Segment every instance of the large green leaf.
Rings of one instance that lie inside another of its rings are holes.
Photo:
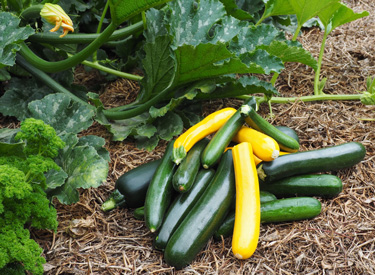
[[[31,35],[36,32],[29,26],[23,27],[19,27],[20,19],[7,12],[0,12],[0,68],[7,66],[13,66],[15,63],[15,59],[17,51],[19,51],[20,47],[19,43],[25,40]]]
[[[289,2],[289,0],[268,0],[267,2],[266,0],[264,11],[262,16],[262,20],[263,20],[268,17],[282,15],[287,15],[294,14],[294,9]]]
[[[262,0],[219,0],[223,3],[228,14],[240,20],[254,20],[254,14],[259,12],[260,11],[264,8],[264,4]]]
[[[109,170],[108,161],[102,158],[94,147],[85,145],[78,145],[76,146],[70,146],[60,154],[57,160],[60,163],[63,170],[68,176],[63,185],[49,191],[48,195],[51,197],[56,197],[61,203],[68,204],[79,202],[79,193],[77,189],[81,188],[86,189],[91,187],[96,188],[100,186],[106,180]],[[55,180],[57,175],[55,175]]]
[[[110,5],[111,17],[112,21],[117,25],[119,25],[130,18],[141,13],[142,12],[153,7],[166,3],[171,0],[140,0],[134,1],[113,0],[108,1]]]
[[[41,100],[34,101],[29,103],[28,107],[33,117],[42,120],[53,127],[59,135],[64,135],[68,133],[78,133],[86,129],[91,126],[93,122],[92,118],[94,115],[94,111],[81,104],[72,101],[70,97],[61,93],[48,95]]]
[[[292,6],[297,17],[298,24],[301,26],[306,22],[313,17],[318,15],[321,11],[329,7],[340,1],[338,0],[288,0],[290,5]]]
[[[42,87],[38,86],[34,80],[30,79],[22,79],[13,77],[8,85],[4,94],[0,99],[0,111],[3,115],[14,116],[20,121],[26,118],[32,116],[28,108],[28,104],[33,101],[41,99],[52,92],[48,87]]]
[[[336,4],[331,6],[319,12],[318,16],[325,28],[325,31],[328,35],[331,31],[339,26],[344,24],[358,19],[369,15],[369,12],[365,11],[364,11],[360,13],[355,13],[353,10],[342,3],[338,3]]]

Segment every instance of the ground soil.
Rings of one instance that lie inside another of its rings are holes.
[[[299,136],[302,150],[310,150],[352,141],[361,142],[367,149],[366,159],[353,167],[335,172],[344,182],[343,191],[335,198],[318,198],[322,204],[322,213],[315,219],[283,223],[261,225],[259,244],[255,253],[250,259],[242,261],[233,257],[231,250],[231,238],[218,241],[211,240],[188,267],[178,271],[166,264],[160,251],[153,249],[152,244],[153,235],[146,228],[144,222],[133,218],[133,209],[117,209],[105,214],[100,210],[100,206],[114,188],[114,182],[123,173],[144,163],[161,157],[166,146],[163,142],[152,152],[139,149],[130,141],[113,142],[105,129],[96,124],[82,134],[95,134],[107,139],[106,147],[111,155],[110,171],[106,183],[96,189],[82,190],[79,203],[71,205],[62,205],[56,202],[59,223],[58,232],[32,231],[32,236],[44,249],[44,256],[47,261],[44,274],[236,274],[375,274],[375,144],[375,106],[366,106],[357,101],[343,101],[305,102],[298,101],[288,104],[272,104],[273,117],[269,117],[269,107],[263,104],[258,112],[275,125],[285,125],[294,128]],[[368,10],[371,15],[342,26],[333,31],[327,40],[321,76],[327,78],[326,94],[351,94],[366,90],[366,77],[375,76],[374,55],[375,18],[372,13],[375,9],[375,3],[371,0],[353,0],[345,2],[356,11]],[[276,84],[278,90],[283,97],[313,95],[313,71],[302,64],[289,63],[281,74]],[[102,87],[102,98],[108,105],[121,101],[132,100],[138,89],[138,84],[127,80],[117,80]],[[322,32],[315,28],[306,30],[298,39],[314,56],[318,56]],[[239,106],[239,100],[225,100],[205,102],[205,113],[227,106]],[[98,73],[77,71],[76,81],[90,85],[98,79]],[[10,118],[0,118],[2,126],[18,123]]]

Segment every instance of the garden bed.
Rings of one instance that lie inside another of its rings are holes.
[[[231,237],[218,242],[211,240],[188,267],[179,272],[165,263],[162,252],[152,249],[153,234],[148,231],[144,222],[133,218],[133,209],[116,209],[105,214],[100,208],[113,189],[116,179],[125,172],[149,161],[160,158],[163,154],[166,143],[162,141],[153,152],[138,149],[132,141],[114,142],[103,125],[95,124],[82,134],[93,134],[104,137],[111,157],[110,169],[106,183],[98,188],[81,191],[79,203],[65,206],[56,201],[59,225],[56,233],[33,230],[32,237],[43,247],[46,260],[45,274],[255,274],[375,274],[375,268],[375,106],[364,105],[357,101],[345,101],[303,102],[298,101],[288,104],[272,104],[273,117],[268,120],[275,125],[286,125],[296,130],[301,142],[301,150],[315,149],[351,141],[361,142],[367,149],[366,158],[359,164],[336,173],[344,183],[343,191],[334,199],[319,199],[322,204],[322,214],[311,220],[274,224],[262,224],[257,250],[249,260],[240,261],[231,254]],[[349,94],[366,90],[366,77],[375,76],[374,55],[375,24],[373,13],[366,17],[335,29],[328,38],[322,68],[322,77],[328,77],[325,93],[336,94]],[[276,82],[277,91],[284,97],[313,95],[313,70],[301,64],[288,63]],[[103,102],[108,105],[122,104],[133,99],[138,89],[137,83],[127,80],[118,80],[103,86],[101,97]],[[317,28],[305,30],[298,40],[317,58],[322,33]],[[225,99],[205,102],[204,115],[227,106],[239,107],[240,100]],[[94,70],[87,74],[80,66],[76,74],[76,81],[90,87],[98,78]],[[361,1],[348,1],[348,5],[359,11],[365,10],[373,12],[375,5],[371,0]],[[17,122],[10,118],[0,117],[1,127],[17,127]],[[263,117],[269,117],[268,105],[262,105],[259,112]]]

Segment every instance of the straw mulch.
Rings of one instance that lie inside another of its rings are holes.
[[[163,141],[153,152],[137,149],[131,141],[113,142],[104,128],[96,124],[83,134],[95,134],[107,138],[106,146],[111,155],[110,171],[106,183],[100,188],[81,191],[80,201],[73,205],[62,205],[56,202],[59,223],[58,232],[33,231],[32,235],[44,249],[46,274],[221,274],[375,274],[375,165],[374,158],[375,144],[375,106],[363,106],[360,102],[302,102],[298,101],[290,104],[272,104],[274,117],[268,119],[275,125],[286,125],[295,129],[300,136],[301,150],[307,150],[354,141],[362,142],[368,150],[364,161],[354,167],[336,172],[344,184],[343,192],[333,199],[321,199],[322,213],[314,219],[287,223],[261,225],[260,238],[257,250],[250,259],[242,261],[235,259],[231,252],[231,237],[218,242],[211,239],[192,264],[179,272],[164,262],[162,253],[151,248],[153,235],[146,229],[144,222],[134,219],[132,209],[117,209],[108,213],[101,212],[100,206],[113,189],[115,180],[125,172],[144,163],[161,157],[166,146]],[[375,76],[374,61],[374,15],[367,17],[342,26],[333,32],[328,39],[323,61],[322,76],[329,78],[325,92],[335,94],[343,93],[352,94],[366,89],[365,83],[368,76]],[[277,88],[282,96],[292,96],[313,95],[313,71],[302,64],[286,64],[286,70],[278,77]],[[138,89],[137,84],[126,80],[119,80],[103,87],[102,99],[109,105],[131,101]],[[317,57],[322,34],[318,29],[305,30],[299,41]],[[205,113],[227,106],[239,106],[239,101],[229,99],[205,103]],[[371,0],[351,0],[346,3],[357,11],[374,11],[375,5]],[[85,74],[77,73],[77,82],[94,82],[98,75]],[[268,106],[263,105],[259,112],[266,118],[269,114]],[[16,121],[2,118],[0,122],[4,125]]]

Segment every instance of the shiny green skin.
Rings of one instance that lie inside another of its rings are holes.
[[[244,123],[244,117],[239,108],[226,122],[214,135],[210,141],[205,148],[201,155],[201,163],[203,168],[207,169],[214,166],[220,159],[221,156],[231,141],[234,136],[238,131]]]
[[[172,183],[172,179],[175,169],[175,164],[172,160],[172,155],[174,140],[168,144],[163,156],[160,164],[156,170],[148,188],[145,201],[145,206],[144,210],[146,226],[150,229],[151,232],[155,232],[161,225],[170,202],[172,195],[173,190]]]
[[[133,214],[134,218],[140,220],[144,220],[144,206],[140,206],[142,207],[139,207],[135,209],[134,210]]]
[[[194,206],[205,190],[210,183],[215,173],[213,169],[203,169],[198,172],[195,182],[189,192],[179,194],[172,203],[169,208],[162,225],[154,241],[153,245],[156,249],[163,250],[166,246],[169,239],[174,231],[189,212]]]
[[[340,178],[334,175],[330,174],[312,174],[308,175],[300,175],[292,177],[285,178],[277,181],[266,184],[260,182],[260,189],[266,191],[271,192],[279,198],[285,197],[304,196],[318,196],[328,198],[337,196],[341,192],[343,188],[342,182]]]
[[[261,223],[271,223],[293,221],[305,219],[310,219],[320,214],[321,212],[321,205],[320,201],[314,198],[310,197],[293,197],[295,198],[290,198],[274,200],[263,203],[261,203]],[[226,218],[217,231],[215,232],[214,237],[217,240],[227,237],[232,236],[233,232],[235,217],[235,213],[231,212]]]
[[[250,121],[252,123],[249,123],[251,127],[271,137],[275,140],[276,140],[282,150],[290,152],[288,151],[292,150],[297,151],[299,148],[299,142],[295,139],[291,137],[271,124],[257,113],[253,108],[249,113],[249,118],[246,122]]]
[[[191,263],[197,255],[207,243],[224,219],[228,212],[235,193],[235,181],[232,154],[231,150],[227,150],[223,155],[221,159],[216,173],[210,184],[194,206],[170,238],[164,251],[164,258],[167,263],[177,269],[180,269]]]
[[[189,151],[186,156],[179,165],[176,171],[173,176],[172,181],[173,188],[178,192],[183,193],[189,191],[193,184],[199,170],[201,166],[200,157],[202,152],[206,146],[208,144],[209,140],[205,138],[196,143]]]
[[[299,143],[300,142],[299,137],[295,130],[289,127],[285,126],[275,126],[275,128],[276,128],[280,131],[294,139]]]
[[[348,142],[338,145],[315,150],[303,151],[280,156],[274,160],[269,162],[264,162],[258,165],[258,175],[261,181],[267,183],[276,181],[285,178],[297,175],[323,172],[334,171],[350,167],[360,162],[365,156],[366,152],[365,148],[361,143],[355,142]]]
[[[162,160],[158,159],[141,165],[137,167],[126,172],[117,179],[115,185],[115,189],[119,191],[124,197],[125,202],[125,206],[131,208],[136,208],[144,205],[146,194],[151,180],[158,166],[159,166]]]

